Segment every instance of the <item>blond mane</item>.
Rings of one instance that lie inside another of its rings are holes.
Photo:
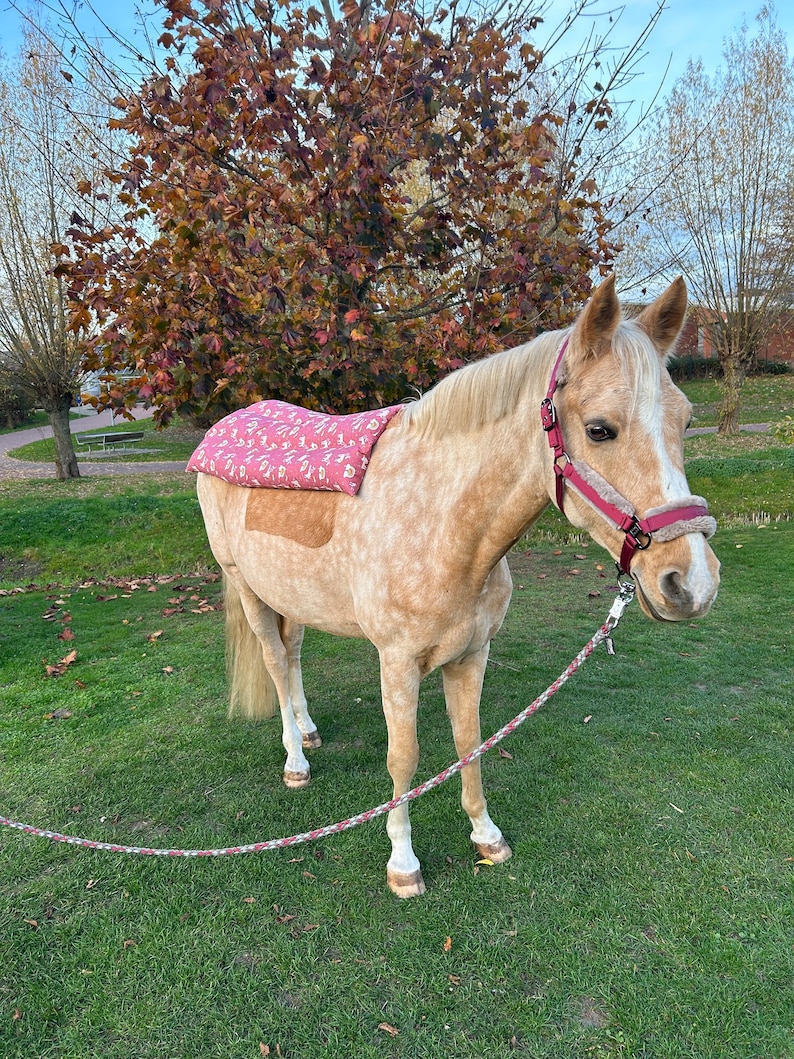
[[[538,373],[550,373],[553,356],[566,332],[556,331],[541,335],[523,345],[498,353],[453,372],[415,401],[407,403],[401,417],[403,429],[433,437],[474,430],[503,418],[515,408],[528,384],[538,381]],[[658,409],[661,386],[661,361],[652,341],[645,331],[630,318],[624,318],[613,333],[611,347],[624,380],[634,394],[634,406],[644,416],[653,415]],[[564,363],[560,382],[566,376]]]
[[[497,353],[452,372],[416,401],[407,404],[402,414],[403,427],[424,435],[440,436],[463,431],[470,431],[502,419],[515,407],[528,382],[537,379],[541,364],[550,358],[560,339],[560,331],[540,336],[523,345]]]

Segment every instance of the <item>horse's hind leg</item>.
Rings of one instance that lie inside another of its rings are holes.
[[[322,745],[322,740],[309,714],[303,685],[300,653],[304,635],[304,626],[298,625],[286,618],[281,619],[281,638],[287,653],[289,692],[292,711],[302,736],[302,744],[304,748],[316,748]]]
[[[479,706],[483,679],[489,652],[489,644],[477,653],[459,661],[446,664],[442,668],[443,685],[457,753],[461,759],[481,744]],[[490,818],[482,787],[480,758],[461,770],[462,790],[462,806],[472,824],[471,839],[480,854],[496,864],[511,857],[511,850],[500,830]]]
[[[306,786],[310,780],[310,767],[303,751],[303,737],[295,716],[291,695],[291,685],[300,683],[302,693],[299,664],[297,670],[299,680],[290,679],[289,649],[282,638],[279,616],[256,596],[245,583],[237,582],[241,605],[249,624],[261,646],[265,665],[276,688],[282,721],[282,742],[287,754],[283,776],[285,785],[294,788]],[[296,628],[300,631],[290,630],[293,644],[297,641],[298,659],[302,632],[301,626]],[[302,714],[314,728],[305,707],[305,698],[303,698]]]

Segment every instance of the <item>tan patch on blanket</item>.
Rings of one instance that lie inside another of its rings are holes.
[[[318,548],[329,542],[333,534],[337,505],[343,494],[330,491],[254,488],[250,491],[246,507],[245,530],[252,530],[286,538],[307,547]]]

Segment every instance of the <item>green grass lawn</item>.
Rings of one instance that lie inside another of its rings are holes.
[[[743,424],[772,423],[780,421],[785,414],[791,414],[794,409],[794,373],[779,375],[761,375],[747,378],[742,389],[740,419]],[[693,404],[693,427],[716,426],[720,399],[719,383],[717,379],[687,381],[679,384]]]
[[[246,1056],[323,1056],[537,1056],[782,1057],[792,1055],[791,858],[794,850],[790,625],[781,620],[790,587],[794,526],[729,530],[718,538],[725,582],[712,614],[701,622],[662,628],[630,610],[619,629],[615,659],[600,651],[565,689],[483,764],[491,810],[514,848],[513,860],[497,868],[475,865],[456,779],[413,805],[412,820],[429,890],[421,900],[400,903],[384,887],[388,845],[382,820],[313,846],[223,860],[169,861],[93,853],[6,831],[0,834],[0,1055],[77,1057]],[[0,598],[2,811],[16,819],[91,838],[165,847],[206,848],[293,834],[378,803],[389,793],[375,654],[368,645],[309,633],[306,650],[307,692],[326,745],[312,754],[314,780],[305,792],[288,792],[280,782],[282,755],[276,724],[228,723],[224,716],[223,645],[217,581],[185,576],[166,583],[120,583]],[[517,590],[506,627],[496,640],[481,711],[488,734],[513,716],[556,676],[603,619],[611,594],[596,549],[540,547],[512,558]],[[425,683],[420,708],[421,778],[433,774],[455,757],[436,677]],[[45,668],[76,649],[77,657],[60,677],[47,677]]]
[[[73,848],[0,828],[0,1058],[5,1059],[231,1059],[340,1057],[494,1059],[790,1059],[794,1054],[792,659],[792,451],[769,438],[746,435],[724,444],[711,437],[686,441],[691,487],[707,496],[722,526],[713,542],[723,565],[723,587],[708,618],[678,626],[656,626],[631,607],[616,634],[617,658],[600,649],[575,678],[482,764],[490,808],[515,854],[498,868],[475,864],[456,778],[412,805],[414,839],[429,890],[422,899],[400,903],[384,886],[388,844],[383,819],[320,843],[269,853],[209,860],[137,858]],[[313,779],[306,791],[284,789],[279,726],[226,721],[220,593],[190,475],[0,483],[0,815],[88,838],[168,848],[220,847],[294,834],[377,804],[390,794],[375,652],[369,644],[307,633],[306,692],[325,745],[311,754]],[[604,555],[550,515],[511,558],[516,588],[507,621],[494,643],[481,708],[485,735],[498,729],[552,682],[604,619],[612,599],[613,568]],[[420,706],[421,780],[455,759],[437,673],[424,682]]]

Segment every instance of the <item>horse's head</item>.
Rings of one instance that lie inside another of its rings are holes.
[[[720,564],[706,540],[715,529],[701,498],[691,497],[684,470],[682,440],[692,412],[687,398],[673,383],[664,365],[684,321],[687,297],[684,281],[680,278],[634,319],[623,319],[611,277],[600,285],[570,331],[557,378],[556,405],[559,427],[550,431],[550,442],[557,435],[558,492],[553,486],[551,496],[560,498],[564,487],[564,510],[571,523],[586,530],[631,572],[643,610],[655,620],[679,620],[702,616],[709,610],[718,590]],[[554,407],[544,413],[546,430],[554,416]],[[631,529],[616,528],[620,516]]]

